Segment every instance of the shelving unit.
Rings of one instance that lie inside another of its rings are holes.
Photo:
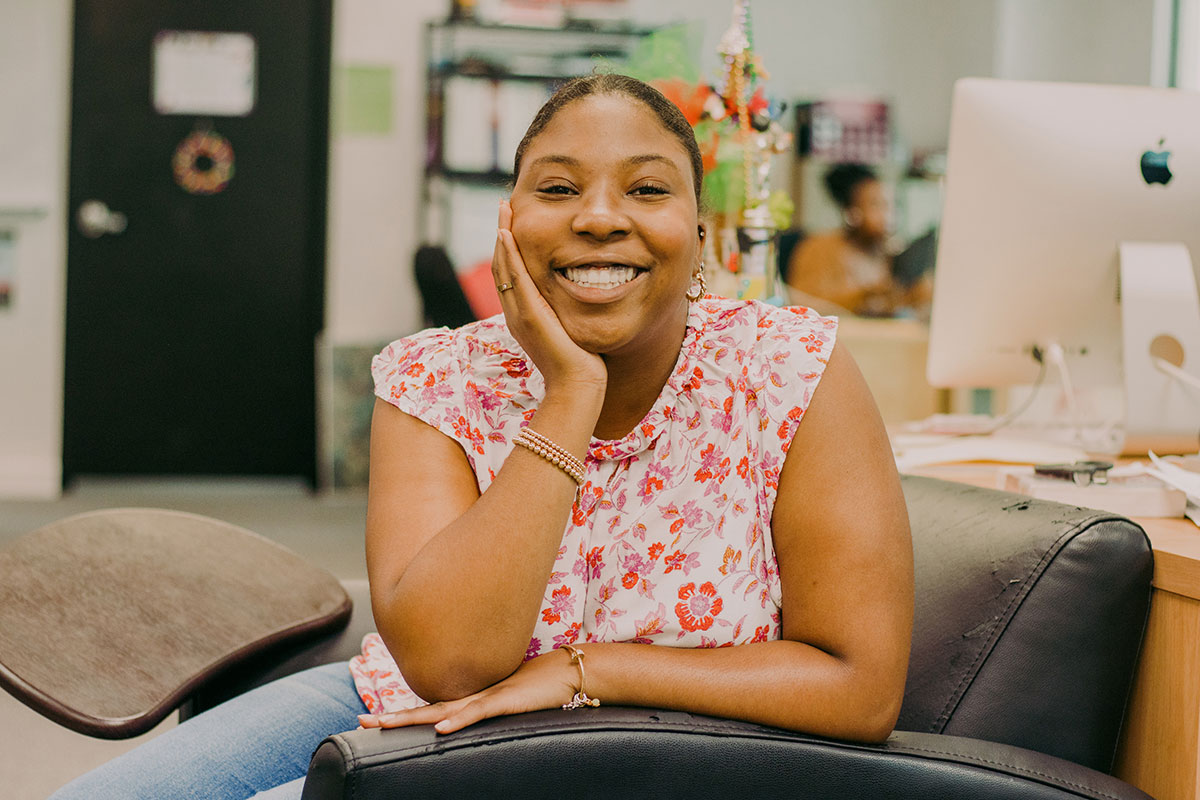
[[[427,73],[426,148],[420,232],[423,242],[444,245],[459,269],[491,256],[494,239],[496,204],[512,180],[512,160],[517,143],[536,110],[564,80],[591,72],[599,62],[622,63],[650,30],[576,25],[560,28],[540,28],[490,24],[471,21],[444,21],[428,23],[423,41]]]

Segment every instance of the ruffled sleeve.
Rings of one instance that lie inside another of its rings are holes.
[[[511,449],[511,439],[530,416],[544,391],[541,380],[508,332],[502,318],[494,317],[452,330],[430,329],[392,343],[373,359],[372,366],[376,395],[404,412],[427,423],[458,443],[466,454],[482,493],[490,484]]]
[[[462,444],[463,389],[464,383],[455,332],[444,328],[422,331],[412,336],[392,342],[373,358],[371,367],[376,396],[409,415],[421,420]]]

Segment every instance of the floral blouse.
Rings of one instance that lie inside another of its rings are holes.
[[[577,495],[526,654],[527,659],[574,642],[634,642],[681,647],[714,647],[777,639],[781,636],[781,590],[771,532],[771,517],[784,458],[833,348],[837,322],[804,308],[778,308],[757,302],[708,297],[690,305],[688,324],[679,359],[658,400],[636,429],[620,440],[592,440],[585,459],[586,479]],[[371,363],[377,396],[444,433],[463,446],[482,492],[487,490],[545,393],[542,377],[509,332],[501,315],[454,329],[430,329],[390,344]],[[350,666],[359,694],[370,713],[383,713],[424,704],[407,686],[378,634],[369,634]]]

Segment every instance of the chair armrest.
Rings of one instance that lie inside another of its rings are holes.
[[[351,615],[350,599],[334,577],[279,545],[242,528],[199,515],[155,509],[112,509],[78,515],[41,528],[0,551],[0,687],[43,715],[78,732],[105,738],[129,738],[152,728],[200,686],[249,657],[341,627]]]
[[[320,636],[297,641],[288,641],[257,654],[229,668],[202,685],[179,709],[180,721],[184,721],[245,692],[302,670],[334,662],[347,662],[361,651],[363,636],[376,630],[371,608],[368,583],[365,579],[342,581],[342,586],[352,603],[352,612],[345,626]]]
[[[871,800],[907,797],[970,797],[974,800],[1044,800],[1085,797],[1095,800],[1146,800],[1150,796],[1115,778],[1068,761],[1016,747],[945,735],[897,731],[882,745],[868,745],[824,739],[753,724],[661,710],[614,707],[580,711],[544,711],[487,720],[451,735],[439,735],[429,726],[382,730],[356,730],[326,738],[312,758],[302,799],[392,797],[400,790],[406,798],[461,796],[563,797],[573,795],[681,797],[690,800],[700,796],[819,797]]]

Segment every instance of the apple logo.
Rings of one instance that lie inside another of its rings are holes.
[[[1156,183],[1164,185],[1170,182],[1173,176],[1168,164],[1168,160],[1170,156],[1170,151],[1162,150],[1165,139],[1160,139],[1158,143],[1159,150],[1147,150],[1142,154],[1140,163],[1141,173],[1147,185]]]

